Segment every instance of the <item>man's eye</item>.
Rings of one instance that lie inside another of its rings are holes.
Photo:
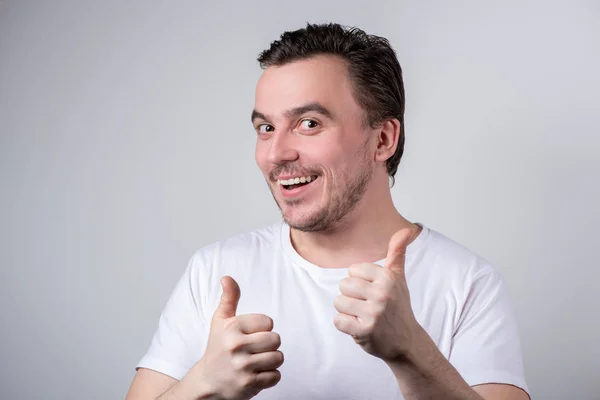
[[[313,129],[317,127],[318,127],[318,123],[316,121],[309,119],[304,119],[306,120],[302,120],[300,126],[304,129]]]
[[[258,132],[262,134],[264,134],[269,133],[274,131],[274,127],[272,125],[266,124],[262,124],[258,126]]]

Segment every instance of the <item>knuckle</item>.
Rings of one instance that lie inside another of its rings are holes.
[[[334,317],[334,324],[336,327],[337,328],[341,330],[344,329],[344,320],[341,314],[336,314]]]
[[[334,305],[336,308],[341,306],[343,302],[343,295],[337,295],[334,299]]]
[[[271,331],[273,329],[274,325],[273,319],[271,317],[264,315],[263,314],[263,319],[264,323],[267,328],[267,331]]]
[[[236,335],[229,334],[231,335],[226,335],[223,339],[223,343],[225,350],[232,353],[238,351],[242,345],[240,338]]]
[[[352,281],[350,277],[345,277],[340,283],[340,288],[343,289],[349,289],[352,285]]]
[[[279,367],[283,364],[283,355],[280,351],[276,351],[269,354],[268,358],[265,358],[265,365],[270,369],[275,369]]]
[[[278,367],[282,365],[284,361],[284,354],[280,351],[276,351],[276,355],[275,360],[276,358],[276,363],[278,366]]]
[[[272,332],[269,338],[269,340],[272,344],[274,347],[279,348],[281,345],[281,338],[279,334],[274,332]]]
[[[244,355],[238,355],[235,357],[233,357],[231,361],[232,367],[235,371],[242,371],[246,369],[248,364],[248,358]]]
[[[281,372],[279,370],[275,370],[273,374],[272,382],[270,383],[274,384],[278,383],[281,379]]]
[[[243,376],[241,381],[242,387],[247,388],[245,389],[252,388],[257,385],[257,378],[256,374],[250,373],[248,373]]]
[[[272,387],[276,385],[281,379],[281,375],[280,371],[276,370],[272,370],[274,371],[269,371],[264,380],[264,383],[265,387]]]

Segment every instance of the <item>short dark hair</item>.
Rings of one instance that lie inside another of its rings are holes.
[[[269,48],[260,53],[258,61],[263,69],[273,66],[279,66],[299,60],[327,54],[339,56],[345,61],[348,67],[349,75],[354,87],[354,93],[357,103],[364,109],[366,116],[365,126],[374,127],[387,120],[395,118],[400,121],[400,135],[397,150],[386,162],[387,171],[392,180],[392,186],[404,149],[405,138],[404,127],[405,95],[402,76],[402,70],[395,52],[386,38],[368,34],[355,27],[348,27],[335,23],[309,24],[305,28],[284,32],[279,39],[272,42]]]

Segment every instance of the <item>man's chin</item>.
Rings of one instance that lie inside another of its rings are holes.
[[[314,205],[310,206],[300,200],[296,201],[291,201],[285,199],[277,202],[284,220],[290,227],[296,230],[304,232],[314,232],[327,230],[328,213],[324,208]]]
[[[283,218],[286,224],[288,224],[291,228],[299,230],[304,230],[306,226],[311,225],[310,221],[305,218],[283,214]]]
[[[316,229],[316,225],[312,224],[308,224],[304,223],[305,224],[291,223],[286,221],[290,227],[291,228],[298,231],[305,232],[315,232],[320,230],[321,229]]]
[[[285,214],[283,218],[286,223],[293,229],[304,232],[315,232],[322,231],[327,229],[326,223],[326,219],[321,215],[316,214],[314,215],[308,215],[299,217],[285,216]]]

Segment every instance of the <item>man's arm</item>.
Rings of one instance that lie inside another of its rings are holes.
[[[512,399],[519,400],[530,400],[530,396],[522,389],[512,385],[506,384],[484,384],[475,386],[472,388],[486,400],[508,400]]]
[[[184,378],[180,381],[158,372],[148,369],[140,368],[134,378],[127,395],[126,400],[198,400],[211,399],[212,395],[207,391],[199,390],[196,383],[189,379]]]
[[[405,398],[409,400],[431,399],[454,400],[529,400],[528,394],[521,389],[511,385],[501,384],[486,384],[470,387],[439,350],[426,331],[422,330],[418,336],[418,344],[404,357],[400,360],[388,361],[386,362],[394,374]]]
[[[177,384],[177,380],[171,377],[149,369],[140,368],[137,372],[131,384],[125,400],[152,400],[156,399]]]
[[[516,326],[502,282],[492,271],[481,268],[479,274],[470,285],[469,301],[463,309],[459,327],[453,337],[453,348],[448,361],[426,331],[417,321],[412,308],[405,273],[405,256],[408,243],[416,233],[411,229],[402,229],[391,237],[384,269],[375,264],[365,263],[351,265],[348,270],[349,276],[340,282],[340,295],[334,299],[334,306],[339,313],[334,318],[334,324],[340,331],[349,335],[368,353],[383,360],[391,369],[405,398],[412,400],[430,399],[447,400],[527,400],[529,395],[513,386],[499,384],[487,385],[474,389],[466,382],[493,382],[496,378],[504,382],[520,382],[520,354]]]

